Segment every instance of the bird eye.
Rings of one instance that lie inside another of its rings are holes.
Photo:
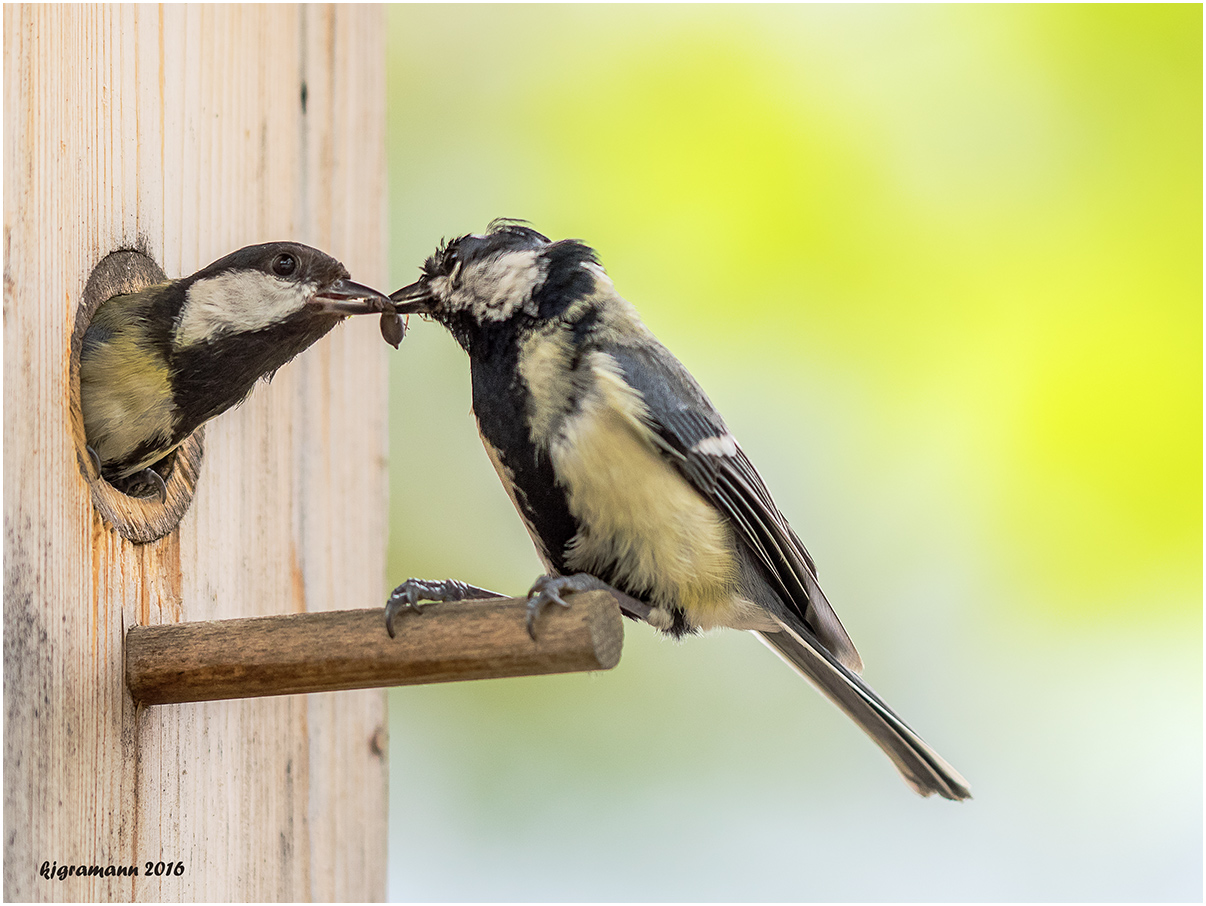
[[[296,270],[297,264],[297,260],[292,254],[286,253],[281,253],[272,261],[272,270],[279,276],[286,277],[290,275]]]

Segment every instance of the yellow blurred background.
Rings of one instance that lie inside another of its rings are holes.
[[[970,780],[976,799],[962,804],[916,798],[857,729],[748,635],[728,631],[675,644],[628,623],[623,660],[613,672],[397,689],[391,692],[390,897],[411,900],[1194,900],[1202,899],[1202,11],[1200,6],[395,6],[389,13],[389,133],[392,284],[410,282],[439,239],[481,230],[494,216],[522,217],[553,238],[578,237],[595,247],[618,288],[710,393],[818,563],[821,581],[866,661],[865,679]],[[467,359],[440,327],[414,320],[391,371],[390,581],[450,576],[519,595],[541,571],[530,542],[479,445],[470,412]]]

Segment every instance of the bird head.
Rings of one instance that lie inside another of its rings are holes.
[[[484,234],[468,234],[444,243],[425,261],[420,279],[389,296],[397,314],[421,314],[442,323],[469,352],[483,336],[495,331],[510,331],[561,316],[572,302],[595,291],[596,279],[604,274],[593,250],[576,240],[553,241],[519,221],[495,220]]]
[[[394,319],[390,300],[372,289],[352,282],[343,264],[315,249],[292,242],[275,242],[239,249],[187,277],[106,299],[96,310],[82,340],[80,358],[81,407],[87,440],[101,462],[102,471],[109,479],[123,479],[159,461],[204,422],[244,400],[259,379],[268,377],[351,314],[385,313]]]
[[[378,313],[390,303],[376,291],[351,281],[349,273],[340,262],[316,249],[293,242],[274,242],[243,248],[216,261],[182,281],[183,296],[172,341],[177,350],[199,344],[211,344],[238,334],[250,334],[274,329],[304,334],[325,333],[346,315]]]

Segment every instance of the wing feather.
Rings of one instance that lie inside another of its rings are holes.
[[[732,438],[718,412],[686,369],[662,347],[628,346],[605,350],[615,357],[628,383],[643,394],[649,426],[662,453],[701,494],[720,509],[769,575],[787,607],[807,625],[825,647],[842,665],[858,674],[862,668],[861,658],[818,584],[814,562],[772,500],[769,491],[748,458]]]

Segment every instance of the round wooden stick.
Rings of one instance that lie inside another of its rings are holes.
[[[614,596],[601,591],[573,594],[570,608],[549,607],[536,622],[537,640],[533,641],[526,630],[527,598],[475,600],[424,605],[423,613],[402,613],[395,619],[396,639],[386,633],[383,609],[318,612],[229,620],[132,627],[126,634],[125,679],[135,701],[148,705],[514,676],[609,669],[619,662],[623,637],[622,619]]]

